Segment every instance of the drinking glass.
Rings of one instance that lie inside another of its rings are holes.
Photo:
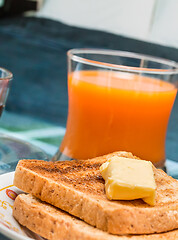
[[[5,69],[0,67],[0,117],[2,113],[5,105],[6,101],[9,91],[10,83],[13,77],[12,73],[9,71]]]
[[[39,148],[30,143],[14,137],[6,135],[7,134],[1,133],[0,134],[0,174],[6,173],[7,172],[14,171],[18,161],[21,159],[41,159],[48,160],[48,156]],[[13,76],[11,72],[5,69],[0,67],[0,117],[4,108],[9,90],[10,84],[12,80]]]
[[[68,52],[68,98],[69,102],[68,109],[68,116],[66,132],[59,150],[53,158],[53,161],[64,159],[87,159],[110,153],[116,151],[127,151],[131,152],[142,159],[149,160],[157,167],[163,167],[166,159],[165,152],[165,144],[167,128],[170,115],[173,106],[177,91],[176,87],[178,76],[178,66],[176,62],[159,58],[128,52],[110,50],[92,49],[73,49]]]

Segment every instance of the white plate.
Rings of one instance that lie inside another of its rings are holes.
[[[12,213],[12,209],[15,198],[18,194],[22,193],[22,191],[17,188],[13,185],[14,172],[11,172],[6,174],[0,175],[0,232],[11,239],[16,240],[32,240],[30,239],[42,240],[43,238],[27,229],[18,224],[18,222],[13,218]]]

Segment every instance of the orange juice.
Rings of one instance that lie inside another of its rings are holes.
[[[165,159],[165,146],[166,132],[169,118],[176,95],[177,91],[173,84],[157,79],[134,74],[124,73],[120,73],[112,71],[77,71],[68,75],[69,108],[68,113],[67,130],[59,151],[69,157],[77,159],[86,159],[102,155],[116,151],[129,151],[143,159],[152,161],[155,165],[159,166]]]

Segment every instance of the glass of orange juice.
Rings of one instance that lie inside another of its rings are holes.
[[[139,54],[112,50],[88,49],[73,49],[68,52],[68,98],[69,100],[67,125],[66,132],[59,150],[53,158],[53,160],[66,159],[87,159],[116,151],[127,151],[131,152],[142,159],[149,160],[157,167],[163,167],[166,159],[165,152],[165,144],[167,128],[170,115],[173,106],[177,91],[176,85],[178,77],[178,67],[176,62]]]

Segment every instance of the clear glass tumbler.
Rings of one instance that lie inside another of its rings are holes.
[[[12,73],[9,71],[5,69],[0,67],[0,117],[2,113],[6,102],[9,91],[10,83],[13,77]]]
[[[116,151],[128,151],[143,159],[152,161],[156,167],[163,167],[166,159],[165,152],[165,144],[167,128],[170,115],[173,106],[177,91],[176,85],[178,78],[178,67],[177,63],[172,61],[134,53],[110,50],[90,49],[73,49],[68,52],[68,100],[69,100],[67,125],[66,132],[59,150],[53,158],[54,161],[62,159],[87,159]]]

